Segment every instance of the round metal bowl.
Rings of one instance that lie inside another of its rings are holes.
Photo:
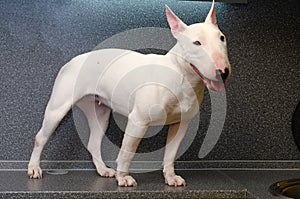
[[[285,180],[277,182],[273,184],[269,187],[269,191],[275,196],[279,197],[280,198],[287,198],[300,199],[300,179],[292,179],[288,180]]]
[[[292,131],[295,143],[300,151],[300,102],[299,102],[295,109],[295,110],[292,117]]]

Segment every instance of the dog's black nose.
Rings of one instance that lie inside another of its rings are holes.
[[[216,73],[217,79],[221,80],[221,78],[224,82],[226,80],[229,75],[229,69],[227,68],[225,68],[224,72],[221,70],[220,69],[216,70]]]

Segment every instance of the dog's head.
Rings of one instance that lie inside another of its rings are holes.
[[[184,23],[172,12],[168,6],[166,6],[166,13],[168,22],[171,29],[172,34],[177,40],[177,42],[181,49],[181,54],[185,60],[189,63],[188,65],[201,77],[208,88],[217,91],[222,91],[225,89],[226,81],[229,77],[231,73],[231,67],[228,58],[226,39],[225,35],[219,30],[217,23],[215,6],[213,1],[210,11],[206,18],[205,22],[193,24],[188,26]]]

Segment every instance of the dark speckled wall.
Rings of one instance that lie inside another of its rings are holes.
[[[30,0],[26,1],[8,0],[1,0],[0,5],[0,62],[1,68],[0,75],[1,79],[0,88],[0,122],[1,126],[0,143],[0,162],[15,160],[20,162],[29,160],[34,140],[34,136],[40,127],[45,107],[51,92],[52,86],[58,71],[66,62],[76,55],[89,51],[102,41],[117,33],[134,28],[145,27],[167,27],[163,4],[167,4],[188,24],[203,21],[210,8],[210,2],[168,1],[158,0],[130,1],[108,0]],[[226,91],[228,105],[225,126],[219,141],[213,150],[205,159],[210,160],[296,160],[300,160],[300,154],[294,143],[291,131],[291,118],[293,110],[300,99],[299,36],[299,6],[296,0],[285,0],[279,1],[269,0],[261,1],[249,0],[247,5],[216,3],[219,27],[227,37],[229,51],[233,74]],[[75,129],[70,113],[63,121],[47,146],[42,158],[44,160],[90,160],[90,156],[84,147]],[[198,152],[208,126],[211,112],[209,95],[206,95],[202,109],[200,124],[197,136],[190,148],[180,159],[198,161]],[[108,134],[114,142],[119,143],[123,135],[112,121]],[[155,140],[143,140],[140,150],[144,150],[151,146],[163,144],[164,139]]]

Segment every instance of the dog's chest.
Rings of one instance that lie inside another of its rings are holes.
[[[164,87],[150,86],[136,93],[135,100],[134,99],[133,109],[136,114],[135,118],[141,122],[146,124],[155,125],[170,124],[179,122],[185,120],[190,120],[198,112],[203,96],[204,85],[200,84],[195,88],[178,87],[177,90],[172,90]]]
[[[203,97],[203,92],[201,92],[201,88],[199,88],[198,92],[196,92],[191,95],[185,95],[185,93],[183,93],[183,95],[181,99],[170,99],[170,103],[172,101],[177,101],[177,102],[176,106],[169,106],[169,103],[166,107],[166,110],[170,110],[167,118],[167,122],[168,124],[173,123],[184,120],[189,120],[196,115],[199,110]]]

